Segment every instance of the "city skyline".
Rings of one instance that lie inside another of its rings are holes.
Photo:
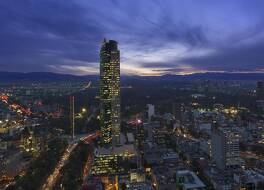
[[[205,1],[197,3],[190,1],[168,1],[164,2],[151,0],[142,2],[138,1],[125,2],[117,0],[107,1],[78,1],[70,2],[50,0],[46,1],[27,1],[23,3],[15,1],[4,1],[0,3],[0,7],[2,10],[0,22],[1,29],[0,62],[0,71],[29,72],[52,72],[82,75],[99,74],[99,61],[98,57],[99,45],[104,37],[117,40],[123,53],[121,57],[121,72],[125,75],[152,75],[175,74],[187,74],[205,72],[263,73],[264,69],[263,64],[264,35],[263,28],[263,11],[264,3],[260,1],[249,2],[245,1],[223,1],[219,2]]]
[[[231,0],[214,1],[208,0],[83,0],[1,0],[0,5],[0,134],[0,189],[7,190],[187,190],[264,190],[264,17],[264,0]]]

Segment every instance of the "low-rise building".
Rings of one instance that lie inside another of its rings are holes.
[[[177,171],[176,174],[177,186],[179,187],[180,185],[183,189],[184,190],[200,190],[205,189],[206,186],[205,185],[198,177],[194,172],[187,170],[179,170],[181,171]]]

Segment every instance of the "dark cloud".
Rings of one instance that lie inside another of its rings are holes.
[[[141,63],[141,67],[152,69],[152,71],[158,71],[162,73],[178,73],[186,71],[187,73],[192,71],[197,72],[201,71],[224,72],[258,72],[263,71],[264,67],[264,43],[255,43],[253,44],[240,46],[230,47],[224,47],[217,49],[212,53],[208,55],[204,56],[195,56],[181,59],[173,60],[166,62],[159,62],[153,63],[145,62]]]
[[[150,24],[151,26],[148,32],[145,33],[144,38],[145,39],[146,39],[163,43],[174,42],[183,43],[189,46],[193,46],[202,45],[207,43],[207,38],[201,26],[190,26],[189,24],[182,21],[177,23],[171,19],[172,15],[171,16],[161,17],[160,20],[156,23],[145,19],[146,23]]]
[[[180,62],[185,64],[190,65],[195,68],[207,70],[212,71],[254,71],[259,70],[264,68],[264,43],[256,43],[258,44],[253,44],[245,46],[240,46],[231,48],[227,47],[225,48],[219,49],[214,53],[208,56],[188,58],[180,60]]]
[[[258,70],[264,68],[263,60],[264,40],[264,24],[263,1],[256,0],[254,3],[242,0],[214,2],[207,0],[194,6],[193,2],[188,0],[184,1],[173,0],[169,1],[155,0],[142,1],[104,0],[75,1],[61,0],[2,0],[0,4],[0,70],[15,71],[57,71],[52,69],[58,67],[59,72],[63,72],[63,68],[70,68],[72,72],[74,66],[81,66],[95,68],[99,59],[98,55],[100,43],[104,37],[115,39],[120,43],[120,47],[124,47],[128,49],[121,49],[123,64],[130,62],[132,58],[123,51],[132,50],[138,52],[133,54],[138,56],[137,62],[132,64],[154,71],[182,73],[186,69],[217,71],[235,71]],[[160,52],[160,59],[148,61],[139,58],[151,52],[155,53]],[[209,53],[201,56],[194,52],[209,48],[215,53]],[[176,45],[183,47],[187,50],[180,57]],[[170,51],[171,58],[167,59],[167,54],[164,49]],[[171,54],[175,50],[175,58]],[[63,67],[66,65],[71,67]]]
[[[168,68],[176,66],[175,64],[168,62],[148,62],[146,63],[141,63],[141,66],[145,67],[143,68],[148,68],[153,69],[158,68],[155,70],[159,70],[159,68]]]
[[[30,71],[44,69],[42,70],[47,70],[47,65],[53,64],[57,65],[64,64],[63,60],[68,59],[85,61],[90,62],[94,62],[98,60],[97,55],[99,43],[104,35],[100,24],[98,24],[89,17],[90,12],[79,5],[70,1],[52,0],[40,0],[36,1],[31,0],[23,1],[14,1],[2,1],[0,4],[1,11],[0,18],[0,27],[3,29],[0,33],[0,66],[0,70],[26,70],[27,67]]]

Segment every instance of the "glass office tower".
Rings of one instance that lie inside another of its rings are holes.
[[[101,124],[102,140],[102,144],[105,146],[117,145],[120,144],[120,52],[118,49],[118,45],[116,41],[112,40],[108,41],[104,40],[101,47],[100,54],[100,116]]]

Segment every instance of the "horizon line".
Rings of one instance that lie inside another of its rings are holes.
[[[205,72],[196,72],[183,74],[177,73],[166,73],[158,75],[141,75],[125,74],[121,74],[121,76],[130,76],[147,77],[156,77],[169,75],[172,76],[190,76],[196,74],[264,74],[264,72],[256,71],[240,71],[242,72],[236,71],[232,72],[228,71],[207,71]],[[100,76],[100,74],[83,74],[65,73],[60,72],[44,71],[33,71],[29,72],[11,71],[1,71],[0,69],[0,73],[14,73],[23,74],[40,73],[47,73],[63,75],[80,76],[78,77],[91,76]]]

